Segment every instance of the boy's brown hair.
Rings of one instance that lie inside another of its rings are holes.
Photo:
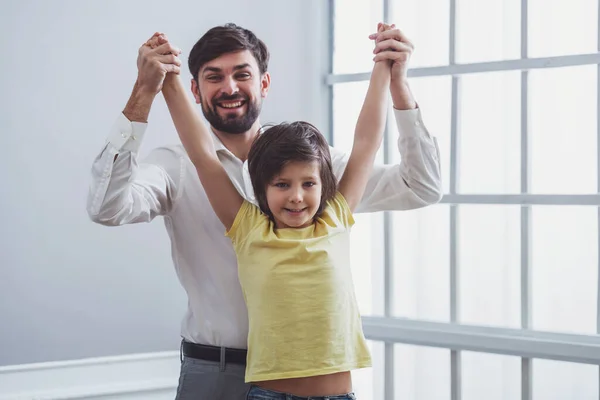
[[[275,178],[287,163],[295,161],[300,162],[318,162],[322,186],[321,201],[316,216],[320,215],[324,209],[326,202],[334,197],[337,190],[337,182],[333,171],[329,146],[322,134],[310,123],[300,121],[289,123],[283,123],[270,127],[257,137],[251,147],[248,157],[248,167],[256,199],[262,212],[272,219],[273,217],[267,203],[266,192],[267,185]]]

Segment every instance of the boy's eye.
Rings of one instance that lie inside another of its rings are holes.
[[[206,79],[210,81],[218,81],[220,78],[220,76],[216,75],[211,75],[206,78]]]
[[[306,182],[303,184],[307,187],[312,187],[316,184],[313,182]]]
[[[240,79],[246,79],[250,78],[250,74],[248,73],[241,73],[237,75],[237,78]]]
[[[288,185],[287,184],[282,182],[277,182],[279,183],[275,183],[275,186],[281,188],[286,188]]]

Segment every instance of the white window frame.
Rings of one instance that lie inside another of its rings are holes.
[[[553,194],[529,194],[531,178],[528,91],[529,71],[538,69],[590,65],[597,65],[597,108],[600,107],[600,26],[598,32],[597,53],[537,58],[528,58],[528,0],[521,0],[521,53],[519,59],[502,61],[456,64],[456,0],[450,0],[449,62],[447,66],[415,68],[409,70],[408,77],[452,76],[451,108],[450,189],[440,202],[450,206],[450,322],[446,323],[396,318],[392,316],[393,291],[391,234],[393,230],[393,219],[388,211],[384,217],[384,274],[386,283],[384,289],[384,317],[363,317],[364,332],[368,339],[385,342],[384,367],[384,399],[394,399],[394,343],[401,343],[451,349],[451,400],[461,400],[461,351],[472,351],[521,357],[521,400],[532,400],[532,358],[600,365],[600,336],[546,332],[531,330],[531,205],[577,205],[597,207],[598,226],[600,230],[600,113],[597,112],[597,193],[565,195]],[[465,325],[458,322],[459,299],[458,282],[457,242],[459,220],[457,207],[465,204],[520,205],[521,251],[520,265],[521,275],[521,329],[513,329]],[[457,154],[459,139],[460,80],[462,76],[474,73],[495,71],[521,71],[521,155],[520,194],[458,194]],[[326,81],[330,98],[329,132],[333,132],[333,85],[368,80],[371,73],[333,74],[333,52],[330,52],[329,71]],[[329,0],[329,50],[334,48],[334,0]],[[388,22],[393,0],[383,0],[383,19]],[[383,153],[385,162],[389,161],[390,144],[388,138],[390,132],[386,132]],[[600,333],[600,290],[597,292],[597,333]],[[600,24],[600,4],[597,18]],[[600,231],[598,249],[600,256]],[[600,272],[598,285],[600,289]]]

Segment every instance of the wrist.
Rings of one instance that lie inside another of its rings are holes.
[[[156,96],[157,92],[157,86],[148,84],[142,79],[138,76],[133,88],[132,95],[140,99],[152,99]]]
[[[392,78],[390,85],[390,90],[392,99],[393,107],[398,110],[406,110],[413,109],[417,108],[417,104],[411,91],[408,82],[406,78],[397,79],[395,80]]]
[[[133,122],[147,122],[150,110],[156,94],[152,91],[147,89],[137,81],[136,82],[130,97],[123,111],[126,118]]]
[[[162,88],[163,90],[166,88],[172,88],[176,85],[177,81],[177,75],[173,73],[167,73],[164,79]]]
[[[179,91],[185,92],[182,83],[177,74],[172,73],[168,73],[165,77],[163,82],[162,89],[163,95],[166,93],[175,93]]]
[[[374,83],[388,85],[390,82],[391,76],[389,63],[384,61],[380,61],[375,63],[371,75],[371,83]]]

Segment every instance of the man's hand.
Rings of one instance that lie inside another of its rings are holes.
[[[381,57],[376,61],[374,56],[374,64],[370,82],[371,84],[375,84],[376,86],[380,86],[380,84],[385,84],[386,86],[390,83],[391,69],[392,61],[386,58]],[[381,22],[377,26],[377,32],[380,34],[385,31],[393,29],[393,25],[389,25]]]
[[[393,25],[387,25],[383,24],[383,28],[390,28],[388,29],[383,29],[378,26],[378,32],[369,36],[370,39],[374,39],[376,44],[373,52],[375,53],[374,61],[390,60],[392,62],[391,73],[391,77],[392,81],[398,81],[402,82],[406,81],[407,77],[408,64],[414,48],[414,46],[402,32]]]
[[[155,95],[161,90],[165,77],[168,73],[180,74],[180,70],[181,62],[178,56],[182,51],[169,43],[165,35],[157,32],[145,43],[139,49],[137,62],[138,70],[138,79],[137,83],[140,91],[151,93]]]
[[[398,110],[407,110],[417,108],[417,104],[409,88],[407,77],[408,64],[414,48],[414,46],[402,32],[393,25],[382,24],[378,26],[378,32],[370,35],[369,38],[375,41],[375,48],[372,52],[376,55],[373,60],[376,62],[387,60],[391,63],[391,71],[390,90],[393,102],[394,108]]]
[[[181,62],[177,56],[182,52],[179,49],[169,44],[164,34],[157,32],[145,43],[141,46],[138,52],[137,64],[138,68],[138,76],[131,95],[123,111],[124,116],[130,121],[143,122],[147,122],[151,107],[155,97],[161,90],[166,76],[169,72],[179,74]]]

